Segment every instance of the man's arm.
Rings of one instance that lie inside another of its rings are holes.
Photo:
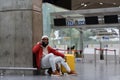
[[[51,47],[49,45],[48,47],[48,51],[49,49],[51,54],[52,53],[55,55],[60,56],[64,58],[66,56],[64,54]]]

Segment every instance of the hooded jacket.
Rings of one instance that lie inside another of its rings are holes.
[[[41,67],[41,61],[43,54],[43,48],[40,42],[39,42],[33,47],[32,51],[34,55],[35,53],[36,59],[36,65],[39,70]],[[51,53],[52,53],[57,56],[60,56],[64,58],[65,55],[62,53],[61,53],[49,46],[47,46],[48,54]]]

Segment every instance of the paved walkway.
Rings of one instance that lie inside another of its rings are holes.
[[[120,80],[120,64],[110,63],[106,65],[104,61],[98,61],[95,67],[94,63],[87,63],[77,62],[76,65],[76,70],[78,74],[77,76],[66,75],[58,77],[52,76],[0,76],[0,80]]]

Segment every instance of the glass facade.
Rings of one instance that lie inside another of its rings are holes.
[[[54,12],[68,11],[62,8],[57,7],[53,5],[44,3],[42,9],[43,7],[43,33],[44,35],[48,35],[50,40],[50,45],[53,47],[58,49],[64,53],[72,53],[81,54],[81,49],[83,54],[87,53],[88,54],[92,54],[90,53],[94,54],[94,49],[97,48],[103,48],[116,49],[118,53],[119,51],[119,30],[116,28],[98,28],[86,29],[74,28],[76,27],[76,24],[78,25],[80,26],[85,24],[83,17],[81,16],[82,18],[77,17],[76,20],[81,23],[77,23],[75,22],[77,21],[72,20],[73,24],[75,24],[75,25],[70,24],[72,23],[71,22],[67,23],[66,21],[68,27],[64,26],[54,26],[53,21],[53,19],[58,17],[58,18],[63,16],[51,16],[50,14]],[[70,27],[71,25],[72,25],[72,27]],[[71,51],[74,50],[74,52]],[[70,18],[69,20],[71,20]]]

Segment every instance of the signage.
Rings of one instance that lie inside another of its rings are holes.
[[[67,26],[77,26],[84,25],[85,24],[85,20],[79,19],[74,20],[76,19],[70,19],[66,21]]]

